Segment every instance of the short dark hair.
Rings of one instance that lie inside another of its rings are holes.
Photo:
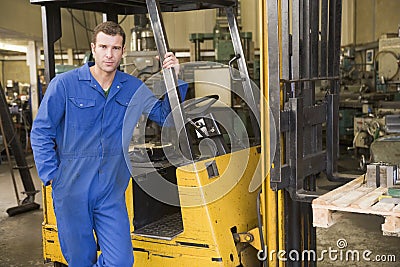
[[[120,25],[112,21],[108,21],[101,23],[94,28],[94,31],[92,37],[92,43],[96,44],[96,39],[99,32],[102,32],[108,35],[114,36],[118,35],[122,36],[123,40],[123,45],[124,47],[125,43],[126,36],[124,31]]]

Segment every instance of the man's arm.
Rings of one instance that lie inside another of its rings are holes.
[[[150,105],[147,106],[147,111],[150,106],[150,111],[148,114],[149,118],[157,123],[162,126],[169,126],[173,124],[171,120],[172,120],[172,116],[168,118],[168,116],[171,112],[171,108],[169,100],[167,95],[165,95],[163,100],[162,101],[158,100],[154,101],[155,102],[149,101]],[[180,80],[178,80],[178,87],[182,102],[185,98],[187,93],[188,88],[188,84]]]
[[[154,98],[154,99],[150,96],[146,102],[145,107],[145,111],[144,113],[148,114],[150,119],[154,121],[160,125],[170,125],[173,123],[169,121],[167,123],[166,120],[171,111],[170,103],[167,95],[165,95],[163,101],[159,101]],[[180,69],[179,61],[172,52],[167,52],[163,61],[162,68],[165,69],[171,68],[173,67],[176,74],[178,76]],[[188,88],[188,84],[181,80],[178,80],[178,87],[181,99],[183,102],[187,93]]]
[[[49,185],[50,181],[54,179],[58,170],[59,162],[56,151],[56,132],[65,112],[65,94],[64,87],[60,79],[55,78],[50,83],[47,89],[44,97],[40,105],[37,116],[34,121],[31,132],[31,143],[37,170],[40,178],[45,185]]]

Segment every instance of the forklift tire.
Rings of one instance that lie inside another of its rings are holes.
[[[67,267],[67,265],[57,262],[54,262],[54,267]]]

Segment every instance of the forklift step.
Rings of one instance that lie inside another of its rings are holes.
[[[133,233],[136,235],[146,237],[165,240],[171,240],[179,234],[183,232],[182,218],[180,213],[176,213],[171,215],[163,217],[159,220],[149,224],[139,229],[135,229]]]
[[[367,186],[365,176],[364,174],[358,178],[348,183],[313,200],[312,204],[313,214],[313,226],[315,227],[328,228],[337,222],[343,216],[347,213],[358,213],[385,216],[385,221],[382,227],[383,235],[396,236],[400,237],[400,204],[394,201],[389,202],[384,200],[388,192],[388,188],[384,187],[378,187]]]

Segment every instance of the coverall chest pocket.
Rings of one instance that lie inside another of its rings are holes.
[[[116,100],[116,102],[120,105],[125,108],[129,105],[130,101],[130,98],[124,97],[117,97]]]
[[[97,113],[95,109],[95,100],[82,98],[70,97],[69,99],[72,104],[70,107],[70,111],[68,115],[70,124],[77,128],[86,129],[91,127],[94,125]]]

